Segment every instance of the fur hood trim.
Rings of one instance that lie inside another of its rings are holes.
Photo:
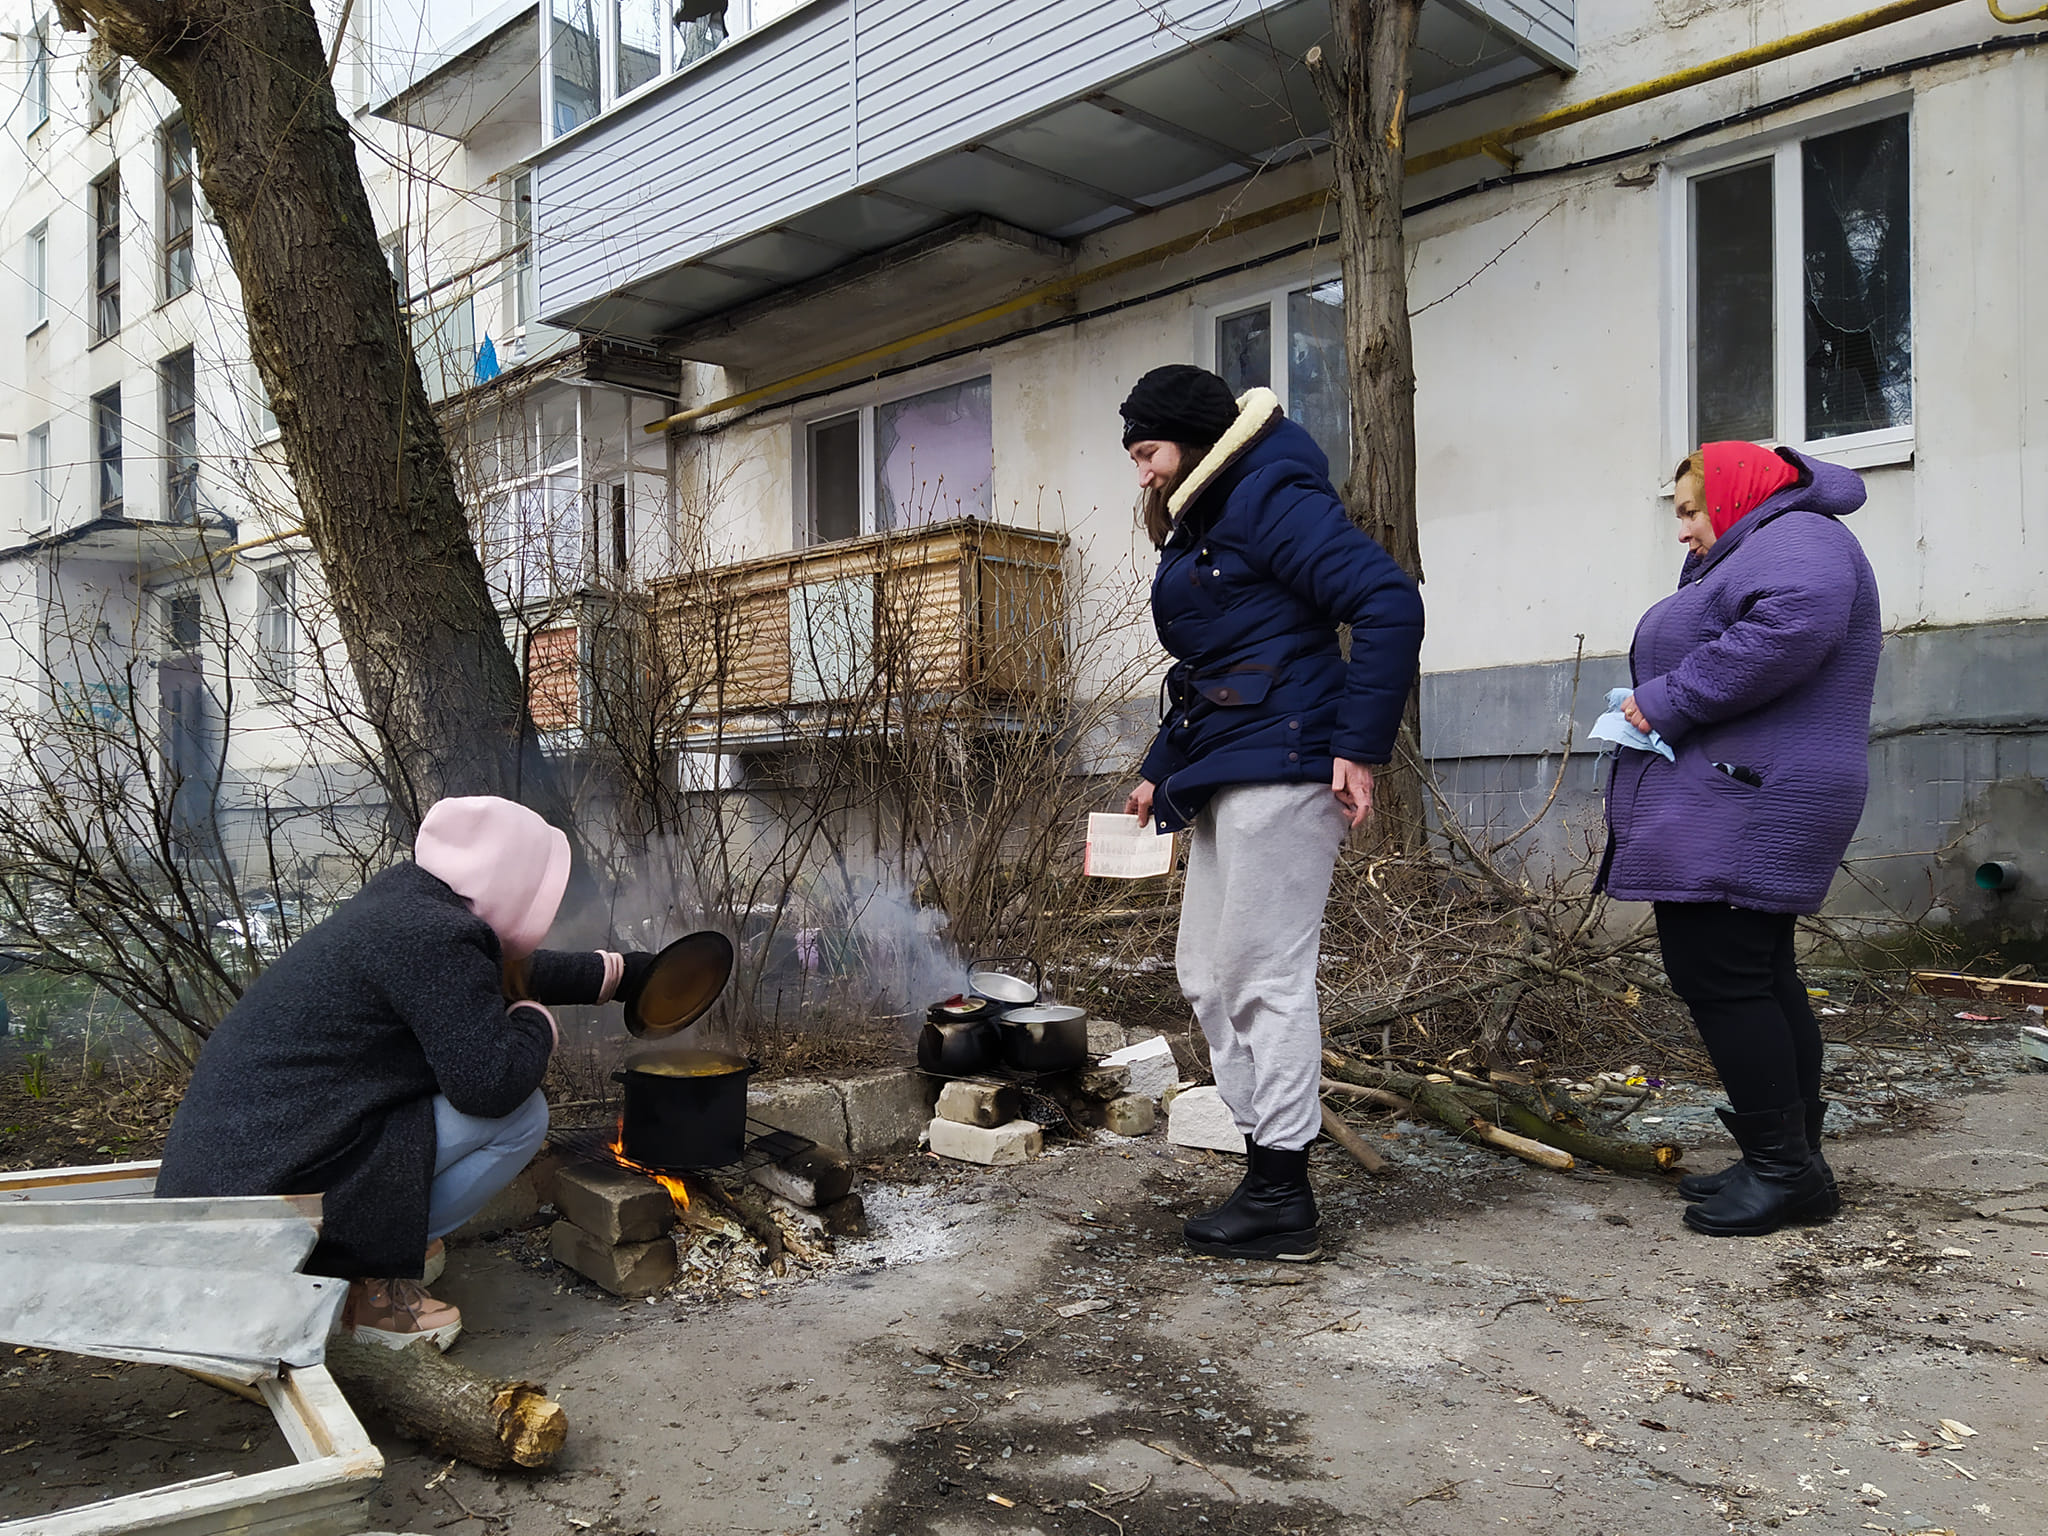
[[[1194,471],[1172,495],[1168,503],[1168,512],[1178,521],[1188,506],[1234,462],[1255,443],[1274,421],[1283,415],[1281,403],[1270,388],[1256,387],[1238,397],[1238,415],[1232,426],[1204,457]]]

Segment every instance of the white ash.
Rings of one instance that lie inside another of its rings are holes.
[[[896,1187],[871,1183],[862,1192],[871,1235],[863,1239],[841,1241],[837,1253],[843,1263],[864,1268],[914,1264],[950,1257],[960,1251],[960,1241],[954,1230],[959,1220],[957,1193],[943,1184]]]

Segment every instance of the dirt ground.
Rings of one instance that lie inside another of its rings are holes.
[[[1774,1530],[1817,1532],[2048,1531],[2040,1455],[2048,1446],[2048,1324],[2034,1298],[2048,1285],[2048,1230],[1975,1217],[1985,1199],[2048,1185],[2048,1075],[2001,1075],[1938,1103],[1915,1130],[1831,1142],[1848,1207],[1837,1223],[1744,1242],[1691,1235],[1663,1185],[1592,1174],[1558,1175],[1406,1131],[1396,1173],[1369,1181],[1327,1148],[1316,1155],[1330,1262],[1300,1269],[1190,1259],[1177,1223],[1230,1187],[1233,1166],[1150,1139],[1073,1146],[1020,1167],[984,1171],[915,1158],[870,1187],[876,1238],[818,1279],[753,1299],[625,1305],[495,1242],[459,1245],[438,1291],[461,1305],[470,1327],[456,1354],[479,1369],[546,1380],[569,1410],[572,1439],[554,1475],[496,1477],[447,1463],[379,1430],[390,1463],[372,1523],[390,1531],[500,1536],[827,1532],[866,1536],[1062,1533],[1458,1533],[1503,1527],[1578,1536]],[[266,1414],[171,1373],[18,1352],[0,1359],[0,1517],[44,1512],[129,1487],[288,1460]]]

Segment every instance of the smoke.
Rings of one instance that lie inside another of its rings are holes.
[[[917,905],[908,885],[898,877],[880,874],[847,877],[841,908],[853,958],[861,969],[860,978],[882,1012],[916,1013],[930,1004],[967,990],[967,963],[943,934],[948,920],[943,912]],[[818,935],[817,956],[823,961],[825,933]]]

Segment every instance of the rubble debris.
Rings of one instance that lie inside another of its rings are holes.
[[[1016,1120],[994,1128],[975,1127],[936,1117],[929,1125],[929,1144],[934,1153],[957,1160],[992,1166],[1018,1163],[1038,1154],[1043,1148],[1041,1127],[1027,1120]]]
[[[936,1117],[958,1124],[987,1128],[1004,1125],[1018,1118],[1018,1096],[1008,1084],[961,1079],[946,1082],[940,1090],[935,1106]]]
[[[588,1163],[562,1169],[555,1177],[555,1204],[562,1217],[600,1246],[644,1245],[666,1236],[675,1225],[675,1207],[669,1192],[650,1178],[623,1168]]]
[[[2027,1070],[2048,1070],[2048,1027],[2032,1024],[2021,1026],[2019,1041],[2023,1067]]]
[[[677,1270],[676,1244],[665,1235],[655,1240],[613,1245],[604,1242],[574,1222],[558,1219],[550,1233],[550,1251],[556,1260],[616,1295],[635,1298],[656,1294],[675,1281]]]
[[[1183,1089],[1172,1098],[1168,1120],[1168,1140],[1179,1146],[1241,1154],[1245,1151],[1245,1139],[1215,1085],[1201,1085]]]
[[[869,1225],[864,1200],[860,1193],[854,1192],[819,1208],[818,1215],[822,1218],[825,1232],[835,1237],[862,1238],[869,1234]]]
[[[1179,1080],[1179,1072],[1169,1044],[1163,1036],[1157,1036],[1113,1052],[1103,1057],[1103,1066],[1123,1067],[1128,1074],[1129,1092],[1157,1100]]]

